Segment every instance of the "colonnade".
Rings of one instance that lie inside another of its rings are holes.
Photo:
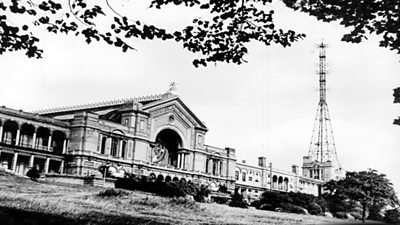
[[[62,154],[66,153],[67,146],[68,140],[65,133],[61,131],[48,128],[40,127],[36,125],[9,120],[5,120],[2,118],[0,118],[0,143],[10,144],[11,145],[25,147],[42,150],[48,151],[52,151],[56,150],[57,152]],[[53,147],[57,147],[57,149],[53,149]],[[54,143],[57,146],[53,146]]]

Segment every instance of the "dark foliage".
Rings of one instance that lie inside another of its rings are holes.
[[[385,215],[383,220],[387,223],[396,224],[400,224],[400,208],[395,209],[387,210],[385,213]]]
[[[149,8],[160,9],[168,5],[195,7],[208,14],[210,19],[200,18],[194,14],[192,23],[188,24],[181,30],[173,30],[169,31],[141,20],[130,14],[124,15],[116,11],[108,2],[102,3],[98,1],[80,0],[71,0],[58,3],[51,0],[41,0],[38,5],[28,1],[11,0],[8,4],[0,3],[0,30],[2,30],[0,44],[0,54],[8,51],[25,50],[28,57],[40,58],[43,51],[37,47],[38,38],[35,34],[32,25],[44,28],[49,32],[57,34],[69,34],[80,36],[89,44],[95,41],[99,41],[118,48],[125,52],[134,48],[126,42],[129,40],[136,39],[150,40],[154,39],[171,40],[181,43],[184,48],[193,53],[200,53],[203,57],[193,61],[194,66],[205,66],[209,63],[224,62],[239,64],[245,62],[244,56],[248,51],[246,45],[250,42],[259,42],[267,46],[275,43],[285,47],[300,39],[304,38],[305,34],[298,34],[291,30],[285,31],[274,24],[273,18],[274,12],[270,6],[271,1],[241,1],[237,0],[229,1],[216,1],[212,0],[200,2],[196,0],[175,1],[165,0],[167,1],[155,0],[151,1]],[[14,25],[8,19],[8,15],[23,17],[22,21],[27,22]],[[108,28],[103,31],[98,29],[101,20],[101,27]]]
[[[40,178],[40,174],[38,170],[34,167],[30,169],[29,169],[27,173],[26,172],[26,177],[27,175],[30,179],[34,180],[38,180]]]
[[[98,196],[103,197],[116,197],[127,196],[129,193],[126,191],[112,188],[108,188],[110,189],[107,189],[98,193]]]
[[[334,181],[330,181],[324,184],[324,188],[327,192],[324,197],[328,202],[332,213],[333,212],[346,212],[357,211],[358,205],[361,205],[362,218],[363,222],[365,220],[367,211],[368,211],[375,206],[377,211],[385,206],[389,205],[393,206],[400,203],[394,191],[392,183],[388,180],[384,174],[378,174],[376,170],[369,169],[368,171],[352,172],[347,172],[345,179]],[[376,212],[374,216],[378,216]]]
[[[266,191],[262,195],[259,201],[255,202],[257,208],[264,210],[274,210],[282,207],[283,211],[297,213],[304,213],[305,208],[310,214],[315,215],[320,215],[327,210],[327,203],[324,199],[313,196],[313,195],[295,192],[283,193],[285,192],[277,192]],[[297,207],[291,207],[295,205]]]
[[[400,40],[399,35],[400,23],[398,19],[400,15],[400,11],[398,10],[399,0],[387,1],[370,1],[324,0],[313,1],[297,0],[284,0],[284,2],[288,7],[305,12],[314,17],[325,22],[339,21],[341,25],[352,28],[350,32],[342,37],[342,41],[357,43],[367,39],[369,34],[375,34],[381,38],[379,45],[396,51],[400,54]]]
[[[208,196],[209,192],[208,188],[202,185],[198,185],[190,182],[182,181],[174,181],[166,182],[155,180],[149,177],[142,176],[140,177],[122,178],[118,179],[116,183],[116,187],[131,190],[139,190],[154,193],[162,196],[169,197],[184,197],[188,195],[193,196],[195,200],[200,202],[204,201],[204,198]]]
[[[306,210],[302,207],[289,203],[281,203],[280,206],[284,212],[300,214],[306,214]]]
[[[309,203],[306,208],[307,209],[309,214],[314,215],[322,215],[324,211],[321,206],[317,203],[315,202],[311,202],[313,203]]]
[[[229,197],[219,196],[214,196],[211,198],[213,202],[220,204],[226,204],[228,203],[230,199]]]
[[[244,201],[243,196],[244,195],[237,193],[239,192],[235,192],[232,196],[230,203],[229,201],[229,206],[233,207],[246,208],[248,207],[247,203]]]

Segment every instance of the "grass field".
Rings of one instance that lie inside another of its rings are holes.
[[[224,205],[201,203],[189,203],[185,201],[160,197],[152,194],[136,191],[126,191],[126,195],[115,197],[101,197],[96,195],[105,189],[98,187],[79,186],[42,182],[35,182],[27,179],[13,176],[0,170],[0,225],[6,225],[49,224],[53,225],[80,224],[90,225],[99,224],[189,224],[360,224],[360,222],[307,215],[302,215],[247,209],[232,208]]]

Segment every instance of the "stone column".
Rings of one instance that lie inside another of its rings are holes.
[[[219,176],[217,175],[219,175],[219,171],[220,165],[219,160],[217,160],[215,161],[216,165],[216,171],[215,175]]]
[[[35,129],[33,135],[32,144],[31,148],[35,148],[36,142],[36,138],[37,134],[36,127],[33,129]]]
[[[48,139],[48,143],[47,150],[48,151],[52,150],[50,149],[52,144],[52,136],[51,131]]]
[[[186,154],[184,153],[182,153],[182,163],[181,168],[184,169],[185,169],[186,158]]]
[[[20,129],[19,127],[16,134],[16,138],[15,145],[18,146],[19,145],[20,135]]]
[[[182,154],[178,153],[178,158],[177,167],[180,168],[181,160],[181,155]]]
[[[65,154],[66,153],[67,139],[64,139],[63,143],[62,154]]]
[[[59,171],[60,169],[60,174],[63,174],[64,170],[64,160],[61,160],[60,166]]]
[[[118,151],[117,156],[121,158],[123,157],[122,154],[122,150],[123,140],[119,140],[118,147]]]
[[[2,142],[3,138],[2,139],[3,135],[3,123],[1,120],[0,129],[0,142]]]
[[[18,153],[14,153],[14,156],[12,160],[11,170],[15,172],[16,171],[16,167],[18,158]]]
[[[49,166],[50,158],[47,157],[45,161],[44,168],[44,173],[48,173],[49,169]]]
[[[32,168],[34,165],[34,155],[31,155],[30,157],[29,164],[29,168]]]

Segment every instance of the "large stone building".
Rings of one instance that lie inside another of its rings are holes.
[[[101,176],[98,168],[107,167],[110,174],[117,177],[131,174],[151,176],[161,180],[185,180],[208,185],[212,191],[224,186],[231,191],[236,189],[244,193],[249,199],[254,199],[265,190],[288,191],[298,191],[317,195],[322,181],[300,175],[299,166],[294,166],[290,172],[278,170],[267,164],[265,157],[260,157],[258,166],[237,162],[234,148],[222,148],[206,145],[205,139],[208,128],[171,90],[165,94],[70,107],[59,108],[32,113],[25,112],[4,107],[0,107],[0,162],[2,166],[17,173],[25,174],[29,168],[35,167],[49,177],[63,179],[67,176],[75,179],[93,175]]]

